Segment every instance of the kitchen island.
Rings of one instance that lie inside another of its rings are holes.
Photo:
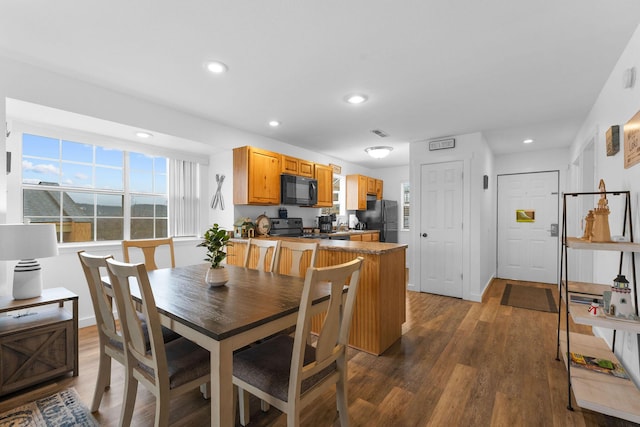
[[[377,355],[381,354],[401,337],[402,325],[405,321],[406,273],[406,244],[320,239],[277,237],[281,240],[317,241],[319,245],[316,261],[318,267],[335,265],[350,261],[359,256],[364,257],[354,312],[349,342],[352,347]],[[243,265],[247,239],[232,239],[233,245],[228,249],[227,263],[235,265]],[[287,250],[283,248],[280,259],[283,266],[283,273],[287,272],[285,267],[290,260]],[[318,330],[321,320],[316,317],[311,325],[314,330]],[[257,262],[257,253],[251,253],[250,267]],[[276,237],[263,237],[267,239],[276,239]],[[309,260],[302,260],[308,264]]]

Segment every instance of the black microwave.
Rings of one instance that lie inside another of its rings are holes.
[[[281,203],[286,205],[309,206],[313,206],[317,204],[317,180],[315,179],[291,175],[282,174],[281,177]]]

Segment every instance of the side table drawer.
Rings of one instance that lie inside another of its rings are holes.
[[[0,396],[61,375],[74,369],[75,356],[74,345],[74,329],[72,316],[62,308],[43,309],[37,313],[21,317],[6,317],[0,319]]]

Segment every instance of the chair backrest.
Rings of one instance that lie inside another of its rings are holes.
[[[139,248],[142,252],[144,256],[144,263],[148,272],[159,268],[156,263],[156,249],[167,244],[171,262],[171,267],[175,267],[174,247],[173,238],[169,237],[170,238],[152,239],[128,240],[123,240],[122,243],[124,262],[128,263],[132,262],[130,256],[130,248]]]
[[[327,267],[312,267],[307,269],[301,303],[297,321],[292,355],[288,396],[289,402],[293,402],[300,393],[302,381],[318,373],[339,359],[345,360],[351,322],[359,280],[359,276],[363,258],[359,257],[354,260],[343,264]],[[331,292],[329,306],[326,312],[326,316],[316,342],[315,360],[305,365],[304,360],[306,345],[310,331],[312,314],[311,309],[312,298],[318,285],[327,282],[331,284]],[[349,285],[345,302],[343,298],[344,284]]]
[[[318,242],[303,242],[281,241],[280,246],[278,259],[276,260],[275,271],[276,273],[299,277],[304,277],[306,269],[302,266],[315,267],[316,254],[318,246]],[[309,254],[308,263],[304,256],[305,254]]]
[[[257,263],[253,269],[270,272],[274,271],[275,262],[279,255],[280,240],[275,240],[253,239],[248,239],[245,254],[244,267],[250,267],[252,257],[253,249],[258,250],[258,256]],[[268,265],[265,265],[267,260],[269,260]],[[266,257],[270,254],[270,258]]]
[[[79,250],[78,254],[83,271],[88,285],[91,298],[94,309],[99,336],[102,345],[107,345],[110,339],[119,343],[123,343],[123,337],[117,331],[115,319],[113,313],[113,290],[103,284],[101,276],[107,274],[107,260],[113,259],[113,256],[101,256],[91,255]]]
[[[129,264],[110,259],[107,262],[111,285],[113,288],[118,312],[122,327],[126,351],[127,364],[143,374],[154,386],[169,389],[167,370],[167,362],[160,320],[146,269],[144,264]],[[132,299],[131,286],[132,282],[136,283],[142,300],[141,305],[141,310],[146,321],[150,345],[150,351],[148,352],[141,322],[136,310],[136,302]]]

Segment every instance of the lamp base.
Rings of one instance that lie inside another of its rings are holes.
[[[37,260],[21,260],[16,266],[14,270],[13,289],[13,295],[14,299],[27,299],[37,297],[41,295],[43,286],[42,284],[41,267]]]

